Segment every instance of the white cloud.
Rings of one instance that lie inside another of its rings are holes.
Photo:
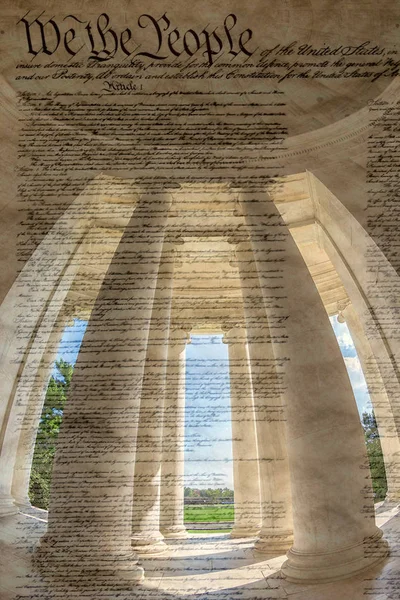
[[[359,373],[363,376],[360,362],[357,356],[353,357],[344,357],[344,361],[348,370],[355,373]]]
[[[348,330],[341,332],[337,337],[337,341],[338,339],[339,346],[343,347],[347,349],[352,349],[354,348],[354,344],[350,334]]]

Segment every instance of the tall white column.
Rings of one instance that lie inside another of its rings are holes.
[[[26,341],[22,332],[16,333],[17,337],[23,338],[20,346],[23,357],[19,356],[20,370],[14,380],[14,387],[9,397],[7,414],[3,424],[1,449],[0,454],[0,516],[19,511],[12,496],[12,488],[16,462],[19,453],[22,449],[20,445],[20,437],[23,432],[25,415],[31,402],[40,401],[40,397],[31,394],[42,359],[47,349],[49,341],[65,302],[66,298],[77,273],[87,247],[85,242],[87,235],[76,249],[58,282],[41,316],[38,320],[36,329],[31,333],[29,348],[24,349]],[[26,323],[21,318],[22,331]],[[10,382],[6,382],[4,390],[8,387]],[[21,305],[21,301],[16,301],[16,305]],[[31,300],[34,306],[36,300]],[[28,324],[31,315],[27,319]]]
[[[232,439],[234,498],[235,521],[231,536],[235,538],[256,537],[261,527],[260,496],[260,490],[257,447],[253,401],[246,341],[246,333],[244,327],[234,327],[227,332],[222,340],[228,345],[229,362]]]
[[[137,558],[131,546],[132,495],[137,424],[150,320],[170,200],[168,194],[141,194],[135,211],[123,234],[101,287],[78,356],[60,431],[53,471],[48,530],[36,553],[37,560],[43,569],[51,572],[62,572],[65,576],[88,579],[100,577],[103,581],[140,581],[143,577],[143,569],[137,565]]]
[[[23,389],[32,383],[32,372],[36,372],[38,356],[37,352],[44,351],[48,336],[77,270],[77,255],[82,240],[89,229],[92,215],[99,210],[99,201],[93,201],[93,195],[87,196],[83,193],[68,209],[45,237],[25,265],[0,307],[0,338],[2,342],[2,350],[0,357],[0,516],[17,513],[18,509],[11,495],[11,487],[20,427],[26,407]]]
[[[292,581],[330,581],[354,574],[381,560],[387,553],[387,544],[381,539],[382,533],[375,525],[372,491],[363,433],[351,386],[335,336],[317,289],[295,243],[278,210],[265,192],[249,191],[240,193],[240,201],[250,235],[276,355],[285,364],[288,446],[292,487],[294,531],[294,543],[282,568],[283,575]]]
[[[362,324],[352,304],[343,309],[343,315],[347,324],[356,349],[367,385],[378,427],[387,480],[387,490],[386,501],[398,503],[400,500],[400,475],[398,465],[400,453],[400,443],[395,422],[383,380],[368,339],[363,329]]]
[[[161,498],[160,529],[165,538],[180,539],[187,537],[187,532],[184,525],[184,441],[185,419],[185,350],[189,337],[188,332],[178,329],[171,330],[168,355],[165,404],[163,436],[163,445],[161,479]]]
[[[251,379],[254,399],[259,460],[262,520],[262,526],[254,549],[264,553],[285,553],[293,544],[293,527],[292,504],[286,433],[286,411],[284,403],[284,387],[278,373],[279,367],[274,356],[271,335],[264,306],[257,269],[254,260],[250,242],[242,241],[236,244],[235,252],[240,276],[250,361]]]
[[[24,419],[22,424],[14,470],[11,493],[19,507],[29,507],[31,504],[28,493],[29,493],[30,478],[37,433],[48,385],[66,324],[70,317],[63,311],[62,311],[50,335],[45,353],[36,374],[35,380],[29,393],[29,398]]]
[[[169,241],[165,241],[158,276],[152,312],[140,406],[140,412],[135,460],[135,469],[133,493],[132,546],[140,554],[156,554],[162,552],[167,548],[160,530],[160,497],[162,442],[167,363],[174,267],[174,245]]]
[[[21,398],[20,407],[25,410],[20,417],[20,428],[14,427],[12,439],[13,443],[7,445],[17,447],[12,479],[12,493],[18,506],[29,506],[28,490],[36,437],[48,383],[67,320],[75,315],[88,319],[106,271],[122,235],[114,230],[93,226],[86,234],[76,253],[72,262],[65,271],[39,329],[31,349],[31,355],[27,360],[17,388],[16,396]],[[96,273],[96,278],[88,283],[87,278],[82,282],[81,270],[86,273],[92,271],[94,266]],[[12,461],[8,453],[8,468],[12,470]],[[99,265],[99,255],[103,258]],[[62,309],[58,307],[63,300]]]

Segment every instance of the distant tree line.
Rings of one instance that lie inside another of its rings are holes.
[[[210,488],[204,489],[185,487],[184,492],[185,504],[217,504],[234,502],[234,491],[226,487],[224,488]]]

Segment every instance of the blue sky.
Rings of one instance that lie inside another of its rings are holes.
[[[75,319],[73,325],[67,326],[64,330],[57,357],[57,360],[61,358],[70,363],[75,364],[79,351],[80,346],[87,326],[87,321],[83,320]],[[55,368],[53,372],[57,372]]]
[[[186,376],[185,483],[191,487],[232,487],[232,434],[230,418],[230,407],[228,346],[222,342],[222,335],[208,336],[200,335],[191,337],[191,342],[186,348]]]
[[[228,347],[222,341],[222,335],[197,335],[191,337],[191,342],[186,348],[186,402],[185,451],[185,485],[192,487],[225,487],[233,488],[231,431],[230,414]],[[366,410],[371,411],[369,395],[358,357],[346,323],[339,323],[336,316],[329,318],[337,338],[348,372],[360,414]],[[76,360],[87,323],[81,320],[75,320],[74,324],[65,328],[58,356],[74,364]]]
[[[336,316],[330,318],[331,323],[338,341],[339,346],[346,365],[349,376],[360,415],[366,411],[371,412],[371,404],[367,386],[355,348],[346,323],[339,323]]]

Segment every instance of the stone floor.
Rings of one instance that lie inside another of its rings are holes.
[[[251,547],[253,542],[246,539],[231,540],[227,534],[193,534],[185,541],[171,541],[169,550],[162,556],[143,559],[142,564],[147,574],[143,584],[130,588],[124,587],[116,589],[92,585],[78,588],[63,581],[45,582],[32,569],[30,555],[38,539],[46,529],[46,512],[38,509],[29,509],[20,515],[4,518],[0,532],[0,600],[191,600],[268,600],[277,599],[300,600],[400,600],[400,516],[399,507],[379,506],[377,513],[377,522],[383,529],[392,549],[391,556],[373,572],[340,582],[321,585],[303,585],[289,583],[280,577],[279,570],[285,556],[268,557],[255,554]]]

